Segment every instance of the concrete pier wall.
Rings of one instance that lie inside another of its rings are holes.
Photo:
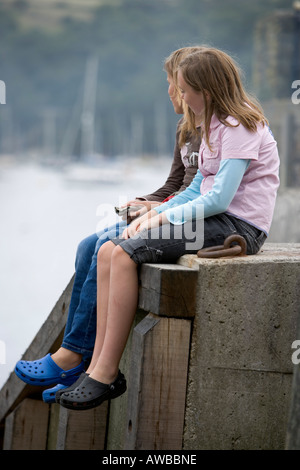
[[[136,450],[269,449],[299,448],[300,423],[290,420],[300,402],[296,390],[297,366],[292,361],[292,345],[298,334],[297,324],[300,311],[300,244],[279,244],[267,243],[259,254],[254,256],[214,259],[201,259],[191,255],[182,256],[176,265],[146,264],[141,267],[140,276],[139,308],[120,367],[127,377],[128,387],[126,394],[93,410],[82,412],[69,411],[56,404],[48,405],[41,401],[41,390],[22,383],[13,373],[0,392],[0,418],[3,449],[77,449]],[[29,360],[54,351],[60,343],[66,319],[72,281],[23,356]],[[39,428],[38,437],[33,431]]]

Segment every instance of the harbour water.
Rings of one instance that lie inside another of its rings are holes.
[[[78,243],[86,236],[119,219],[114,212],[114,206],[153,191],[163,184],[168,175],[171,163],[170,158],[159,160],[117,162],[110,170],[86,166],[48,167],[29,161],[21,163],[10,159],[0,160],[0,334],[0,387],[4,384],[15,364],[20,358],[49,314],[74,272],[74,261]]]

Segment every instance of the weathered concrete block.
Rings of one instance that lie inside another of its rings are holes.
[[[293,344],[293,379],[292,385],[290,406],[289,413],[289,417],[286,440],[286,450],[300,450],[300,362],[299,345],[298,341],[300,340],[300,307],[299,309],[298,321],[297,328],[297,336],[295,344]]]
[[[284,448],[293,370],[291,345],[296,338],[296,326],[300,300],[300,245],[278,245],[267,244],[261,253],[252,257],[238,257],[230,259],[198,259],[194,256],[194,264],[199,266],[197,297],[197,305],[192,338],[184,440],[184,449],[270,449]]]
[[[190,378],[186,415],[186,424],[184,438],[184,449],[225,450],[237,450],[284,449],[291,381],[291,375],[281,373],[221,368],[199,367],[194,378]]]

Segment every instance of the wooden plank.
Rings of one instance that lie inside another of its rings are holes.
[[[56,404],[51,404],[50,409],[49,418],[48,431],[47,446],[47,450],[56,450],[57,441],[58,429],[59,421],[60,409],[60,405],[55,403]]]
[[[106,433],[108,409],[108,402],[104,402],[98,407],[90,410],[80,411],[75,411],[60,407],[57,442],[56,450],[104,450],[105,448]]]
[[[27,398],[9,415],[7,417],[5,421],[5,429],[3,450],[45,450],[47,445],[48,416],[49,414],[49,405],[45,404],[44,402]]]
[[[132,359],[128,392],[128,423],[125,440],[125,449],[170,450],[180,450],[182,446],[187,379],[189,356],[191,325],[191,321],[186,319],[165,318],[150,314],[133,330],[132,347]]]
[[[196,291],[197,286],[198,270],[191,269],[187,267],[176,264],[144,264],[141,266],[140,277],[139,300],[139,307],[146,311],[150,311],[155,314],[173,317],[186,318],[194,317],[195,313]]]
[[[45,356],[48,352],[53,353],[60,345],[68,313],[68,309],[70,300],[73,283],[73,277],[57,302],[47,319],[41,327],[30,345],[22,357],[24,360],[33,360]],[[23,382],[12,372],[10,376],[0,392],[0,422],[4,419],[6,415],[26,397],[34,397],[37,393],[40,397],[42,389],[39,387],[33,387],[28,385]]]

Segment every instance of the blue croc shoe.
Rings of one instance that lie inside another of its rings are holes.
[[[56,394],[58,391],[62,391],[67,389],[68,387],[68,385],[58,384],[57,385],[49,389],[44,390],[42,393],[42,397],[44,402],[47,403],[55,403]]]
[[[35,361],[18,361],[15,367],[15,372],[18,377],[27,384],[39,386],[45,386],[53,384],[71,385],[74,381],[74,375],[76,380],[78,375],[84,370],[84,362],[82,361],[80,365],[74,368],[67,370],[61,369],[52,359],[50,353],[44,357]]]
[[[88,375],[84,372],[83,372],[79,375],[73,376],[73,379],[71,384],[70,385],[58,384],[51,388],[43,391],[42,394],[43,401],[46,403],[59,403],[60,394],[72,390],[77,387],[77,385]]]

